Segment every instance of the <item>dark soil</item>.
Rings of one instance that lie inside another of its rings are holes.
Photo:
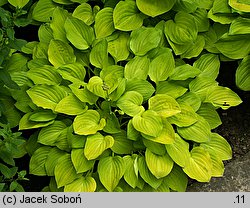
[[[225,111],[220,109],[219,112],[222,121],[222,125],[217,128],[216,132],[223,136],[230,143],[233,152],[233,156],[232,160],[236,159],[243,156],[250,151],[250,91],[246,92],[241,90],[236,87],[235,82],[235,72],[237,68],[237,62],[227,62],[222,64],[219,76],[217,80],[220,85],[227,87],[231,89],[239,95],[243,102],[238,106],[232,107]]]

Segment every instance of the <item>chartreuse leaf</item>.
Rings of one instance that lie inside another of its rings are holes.
[[[79,63],[75,63],[73,64],[67,64],[62,66],[57,69],[58,73],[65,79],[71,81],[73,83],[75,83],[84,84],[84,80],[86,73],[86,71],[83,65]]]
[[[168,95],[164,94],[156,94],[155,96],[151,97],[148,101],[149,109],[154,111],[158,113],[158,115],[164,118],[172,116],[181,112],[180,106],[179,105],[176,101],[175,99]]]
[[[115,157],[109,156],[101,159],[100,160],[98,164],[98,172],[99,178],[104,187],[110,192],[112,192],[117,186],[120,180],[124,174],[126,165],[122,157],[118,156],[113,156]]]
[[[236,71],[235,77],[236,81],[236,85],[242,90],[246,91],[250,91],[250,55],[248,55],[242,60],[238,67]]]
[[[211,158],[208,152],[202,147],[194,147],[191,152],[191,156],[189,161],[182,170],[191,178],[196,180],[200,182],[209,182],[211,178],[212,174],[212,169],[213,167]]]
[[[30,112],[28,113],[27,113],[20,119],[19,124],[19,130],[21,130],[37,128],[49,126],[49,125],[54,123],[54,120],[46,121],[39,122],[33,121],[29,119],[33,114],[34,113]]]
[[[77,115],[85,112],[87,109],[86,105],[80,101],[77,97],[72,94],[69,94],[68,96],[64,98],[59,102],[54,110],[59,113],[62,113],[68,115]]]
[[[32,14],[32,18],[37,21],[44,22],[49,22],[51,16],[52,18],[53,14],[54,9],[58,6],[51,0],[42,0],[38,1],[33,10]]]
[[[236,106],[243,102],[242,101],[240,97],[234,92],[230,89],[226,87],[219,86],[215,86],[210,88],[209,87],[206,98],[204,102],[207,102],[212,104],[216,107],[220,107],[225,110],[231,107],[232,106]]]
[[[84,87],[81,85],[76,84],[72,84],[71,86],[70,84],[70,88],[74,94],[80,101],[90,103],[88,104],[92,105],[98,100],[98,96],[97,96],[91,92],[87,89],[87,86],[84,86]]]
[[[174,142],[175,138],[175,134],[174,130],[172,126],[167,120],[163,119],[162,120],[163,128],[160,134],[158,135],[160,136],[155,137],[149,136],[145,134],[142,133],[142,136],[147,139],[153,142],[159,143],[162,144],[170,144]]]
[[[131,121],[130,119],[127,125],[127,138],[134,141],[140,140],[138,139],[142,137],[141,136],[140,132],[137,131],[134,127],[132,123],[132,119]]]
[[[53,33],[54,40],[55,39],[57,39],[67,43],[68,41],[66,37],[66,33],[64,28],[64,24],[66,20],[66,19],[69,15],[68,11],[57,6],[53,12],[52,21],[50,23],[50,28],[52,29]]]
[[[195,21],[194,17],[190,14],[183,12],[178,12],[175,16],[174,22],[173,20],[168,20],[166,23],[165,27],[165,31],[164,31],[167,38],[169,40],[175,44],[177,44],[181,45],[194,42],[197,38],[198,32],[198,28]]]
[[[188,0],[178,0],[175,4],[173,8],[174,11],[181,11],[189,13],[193,13],[197,8],[198,5],[196,1]]]
[[[215,13],[213,12],[214,6],[213,8],[209,10],[208,14],[208,18],[212,20],[213,22],[217,22],[221,24],[231,24],[231,23],[236,17],[235,15],[228,13],[226,13],[226,15],[222,13]]]
[[[143,98],[141,94],[135,91],[127,91],[121,96],[117,102],[117,105],[123,112],[132,117],[138,114],[140,114],[145,111],[144,107],[142,106]]]
[[[94,110],[88,110],[84,113],[76,116],[73,123],[74,132],[77,134],[82,135],[87,135],[94,134],[98,131],[103,129],[106,123],[106,122],[104,118],[100,118],[100,116],[98,112]]]
[[[236,15],[231,14],[232,12],[232,10],[230,6],[229,5],[227,0],[215,0],[213,4],[213,7],[209,10],[208,14],[208,18],[212,19],[214,22],[218,22],[222,24],[229,24],[234,20]]]
[[[193,15],[198,28],[198,32],[205,32],[209,30],[210,23],[209,22],[209,18],[208,20],[207,15],[208,15],[206,9],[202,8],[197,8],[195,12],[191,15]]]
[[[87,50],[94,40],[94,36],[95,37],[93,28],[87,25],[82,21],[76,18],[72,17],[71,18],[67,18],[64,25],[66,33],[66,35],[67,39],[78,49],[83,50]]]
[[[65,124],[61,121],[55,121],[53,124],[44,128],[39,132],[37,141],[42,144],[52,146],[56,146],[58,142],[62,141],[63,140],[67,140],[67,128],[66,124]]]
[[[143,101],[145,101],[149,99],[153,94],[155,91],[155,90],[152,84],[146,80],[141,80],[134,78],[136,79],[127,80],[126,83],[126,91],[135,91],[139,93],[143,96]]]
[[[149,184],[152,188],[156,189],[160,186],[162,182],[162,178],[157,179],[150,171],[147,165],[145,157],[141,156],[140,158],[139,156],[138,163],[138,168],[140,176],[142,177],[145,182]]]
[[[93,135],[89,135],[87,138],[84,150],[84,154],[87,159],[90,160],[96,159],[98,157],[107,149],[112,147],[114,144],[114,138],[111,136],[104,136],[98,132],[99,133],[97,133]]]
[[[128,46],[129,39],[129,35],[128,34],[123,32],[119,32],[118,35],[118,37],[116,39],[108,41],[108,51],[115,60],[116,62],[126,60],[130,54]]]
[[[43,42],[49,44],[49,43],[53,37],[53,32],[49,24],[43,24],[39,27],[38,32],[38,38],[40,42]],[[33,48],[39,43],[37,42],[30,42],[26,44],[25,47],[22,48],[22,50],[27,47],[30,46],[32,46],[32,51],[28,52],[32,54],[33,52]],[[26,51],[25,52],[26,54]]]
[[[159,136],[162,131],[163,127],[162,119],[155,111],[151,110],[147,110],[141,114],[138,114],[133,117],[132,122],[133,125],[136,130],[140,132],[149,136],[155,137]]]
[[[92,49],[90,53],[90,63],[96,67],[101,68],[105,68],[107,66],[108,62],[108,44],[106,39],[103,39],[95,45]]]
[[[90,176],[83,176],[75,180],[71,183],[67,185],[65,185],[64,190],[64,192],[94,192],[96,190],[96,186],[97,186],[96,182],[94,178]]]
[[[210,126],[211,129],[215,129],[216,128],[220,125],[222,124],[222,122],[219,115],[216,110],[216,109],[212,104],[208,103],[203,103],[197,112],[200,116],[204,117],[208,122]]]
[[[226,0],[214,0],[213,6],[212,11],[213,9],[213,13],[231,13],[231,9],[229,5],[228,6],[228,1]]]
[[[212,163],[212,177],[222,177],[224,173],[224,168],[225,170],[224,165],[222,160],[221,160],[214,154],[209,153],[210,155],[210,156]]]
[[[205,44],[205,39],[202,35],[198,35],[197,38],[194,43],[191,43],[186,45],[187,49],[188,50],[183,51],[182,55],[181,53],[181,57],[182,59],[186,58],[188,59],[199,56],[202,51],[203,51]]]
[[[117,133],[119,133],[121,130],[119,121],[117,117],[113,113],[111,114],[108,112],[103,115],[103,117],[104,117],[106,121],[106,125],[105,126],[103,129],[104,132],[112,134]]]
[[[196,1],[198,5],[199,8],[210,9],[213,5],[214,0],[199,0],[197,1]]]
[[[48,85],[36,85],[26,91],[28,92],[27,93],[32,100],[34,104],[35,104],[39,107],[41,107],[45,109],[49,109],[53,110],[55,109],[57,104],[65,97],[67,96],[67,93],[63,87],[55,85],[50,86]]]
[[[48,59],[48,49],[49,45],[48,44],[43,42],[39,42],[34,48],[33,50],[33,54],[32,55],[33,59]]]
[[[30,1],[28,0],[8,0],[9,3],[13,6],[17,8],[22,8]]]
[[[66,5],[68,5],[73,4],[71,0],[52,0],[55,2],[59,4]]]
[[[83,3],[78,6],[77,6],[73,12],[72,16],[81,20],[85,23],[85,24],[90,25],[94,22],[94,17],[92,9],[90,5],[86,3]]]
[[[104,82],[101,78],[97,76],[94,76],[90,78],[89,81],[87,85],[87,89],[94,94],[100,97],[105,98],[106,98],[108,93],[107,90],[104,89]]]
[[[189,126],[193,124],[198,121],[197,115],[191,106],[186,104],[187,103],[181,102],[179,103],[180,109],[180,113],[179,113],[168,118],[168,121],[173,124],[177,125],[178,127],[182,127]]]
[[[75,58],[74,52],[72,47],[66,43],[62,42],[63,41],[53,39],[50,42],[48,50],[48,58],[51,64],[55,66],[57,68],[65,64],[67,64],[74,63],[76,60],[76,56]]]
[[[195,112],[199,109],[201,105],[201,101],[200,97],[196,94],[192,92],[187,92],[189,93],[186,93],[182,96],[177,99],[177,102],[182,103],[184,103],[192,107]]]
[[[142,27],[135,30],[133,30],[130,37],[131,37],[130,44],[130,48],[133,52],[135,55],[142,56],[152,49],[156,48],[159,44],[161,40],[162,35],[162,31],[160,29],[154,28],[144,27]]]
[[[136,56],[128,62],[125,66],[124,75],[125,78],[129,80],[130,79],[139,79],[146,80],[146,79],[148,75],[150,61],[148,57],[147,59],[147,56]]]
[[[171,171],[164,179],[165,181],[172,190],[180,192],[185,192],[186,189],[188,184],[188,178],[187,176],[179,166],[175,165],[174,165]]]
[[[45,163],[45,169],[48,176],[54,176],[54,173],[55,167],[57,164],[59,159],[63,156],[67,154],[67,153],[55,147],[56,148],[52,148],[49,153]]]
[[[120,98],[123,93],[125,92],[126,82],[125,78],[119,78],[116,80],[117,79],[112,79],[113,78],[111,74],[110,78],[111,78],[109,85],[110,84],[111,84],[111,88],[108,85],[108,90],[109,88],[111,92],[112,90],[112,92],[113,93],[109,94],[109,98],[110,100],[115,102],[116,101]]]
[[[250,20],[247,18],[238,17],[238,18],[233,21],[230,26],[229,31],[229,35],[239,35],[250,34],[250,28],[249,30],[250,24]]]
[[[92,160],[88,160],[85,156],[84,151],[84,149],[73,149],[71,152],[71,159],[74,166],[74,169],[75,167],[77,173],[82,173],[87,171],[91,169],[92,167],[93,169],[94,163],[96,161]]]
[[[230,145],[225,138],[216,133],[212,133],[209,141],[201,144],[201,146],[205,148],[210,154],[216,155],[218,159],[223,160],[228,160],[232,158],[232,150]]]
[[[37,149],[32,156],[30,160],[29,167],[29,173],[32,174],[39,176],[43,176],[47,175],[47,173],[45,167],[45,163],[52,148],[48,146],[44,146]]]
[[[158,143],[157,142],[146,139],[141,140],[143,141],[143,143],[147,149],[148,149],[153,153],[157,155],[163,155],[167,152],[166,151],[165,145]]]
[[[102,69],[100,73],[100,77],[103,79],[105,79],[105,77],[109,75],[113,76],[117,78],[123,78],[124,72],[124,67],[117,65],[109,65],[111,66],[107,66],[107,67]]]
[[[27,75],[34,83],[35,84],[41,84],[56,85],[60,84],[61,80],[62,82],[62,78],[60,75],[53,66],[46,65],[42,67],[34,68],[30,69],[27,73]]]
[[[145,17],[138,9],[135,2],[133,1],[120,1],[115,7],[113,13],[113,18],[115,29],[117,29],[123,31],[129,31],[134,30],[142,26],[143,25],[143,21]]]
[[[226,32],[215,44],[216,48],[224,55],[232,59],[239,59],[243,58],[249,54],[250,50],[250,39],[249,35],[239,35],[241,36],[235,35],[230,35],[227,33]]]
[[[30,41],[32,42],[27,42],[21,49],[21,50],[23,53],[32,55],[33,53],[33,51],[35,47],[38,43],[37,41]],[[45,26],[45,23],[44,25],[39,27],[38,32],[38,37],[41,42],[45,42],[48,43],[53,37],[53,35],[49,36],[52,38],[50,40],[49,37],[45,39],[44,37],[44,40],[39,38],[42,38],[40,37],[41,35],[41,29],[45,30],[46,32],[46,27],[47,29],[48,25]],[[49,41],[47,40],[46,39],[49,39]]]
[[[212,79],[216,79],[219,73],[220,63],[219,57],[217,55],[213,54],[203,54],[199,59],[194,62],[194,64],[192,65],[202,71],[201,72],[200,76],[210,77]]]
[[[175,138],[174,143],[170,144],[166,144],[165,146],[167,150],[168,153],[175,163],[184,168],[189,160],[190,156],[189,147],[189,143],[188,143],[181,138],[178,134],[175,134]]]
[[[177,127],[177,131],[184,139],[189,140],[196,142],[200,142],[198,143],[209,141],[211,135],[210,126],[208,122],[202,117],[198,115],[197,114],[198,121],[190,126],[184,127]]]
[[[211,88],[218,86],[218,82],[210,78],[206,77],[199,76],[194,79],[194,80],[189,83],[189,87],[190,91],[198,95],[201,99],[201,101],[203,101],[205,100],[207,95],[207,91]]]
[[[170,156],[166,153],[163,155],[159,155],[155,154],[152,152],[147,148],[145,154],[145,159],[147,166],[150,171],[157,179],[162,178],[168,175],[171,171],[173,167],[173,161]]]
[[[111,148],[112,151],[117,154],[129,154],[134,151],[133,143],[132,141],[128,139],[125,131],[121,131],[123,132],[116,133],[112,135],[114,139],[114,143],[112,147]]]
[[[137,186],[138,182],[138,172],[139,174],[138,165],[138,156],[135,154],[131,155],[127,155],[123,157],[123,159],[125,163],[126,166],[124,176],[125,181],[133,188],[135,188]]]
[[[156,94],[165,94],[170,96],[176,99],[177,98],[183,95],[187,90],[188,89],[184,87],[179,85],[173,81],[169,82],[171,81],[164,81],[157,83],[156,88]]]
[[[114,92],[113,96],[109,97],[112,99],[118,99],[123,93],[125,89],[125,80],[124,78],[120,78],[114,74],[111,73],[106,76],[105,77],[103,81],[103,88],[105,92],[106,90],[106,94],[108,93],[109,95],[113,93]],[[118,88],[119,85],[119,90]]]
[[[95,25],[94,25],[96,37],[97,39],[106,37],[112,34],[115,30],[113,20],[113,8],[107,7],[98,12],[95,17]]]
[[[202,72],[199,69],[188,64],[183,64],[185,65],[178,66],[175,68],[171,76],[170,77],[171,80],[185,80],[189,78],[193,78],[200,74]]]
[[[28,62],[28,67],[29,69],[33,69],[38,67],[42,67],[46,65],[50,65],[49,59],[48,61],[46,57],[46,59],[44,58],[34,58]]]
[[[176,2],[176,0],[170,0],[166,2],[165,0],[159,0],[156,2],[157,1],[145,0],[136,0],[136,4],[140,11],[149,16],[154,17],[160,15],[169,11],[173,6]]]
[[[173,73],[175,65],[174,56],[173,58],[172,50],[168,48],[164,48],[162,53],[154,58],[151,62],[149,66],[149,73],[148,73],[151,80],[155,82],[164,81]]]
[[[229,0],[228,4],[233,8],[239,11],[244,12],[250,12],[250,5],[249,1],[245,0],[247,1],[239,0]]]
[[[43,122],[50,121],[55,119],[57,115],[55,114],[50,110],[41,110],[36,111],[30,115],[29,119],[30,121],[39,122]]]
[[[66,154],[60,158],[56,166],[55,167],[55,177],[57,185],[58,188],[62,187],[71,183],[76,179],[80,177],[80,175],[78,175],[75,169],[71,160],[71,158],[70,154]]]

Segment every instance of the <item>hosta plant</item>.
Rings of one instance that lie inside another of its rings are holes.
[[[220,86],[216,79],[218,75],[221,61],[244,58],[240,67],[247,65],[250,42],[247,28],[237,24],[243,30],[240,36],[228,33],[234,21],[245,21],[244,16],[246,11],[232,9],[228,4],[217,7],[221,2],[228,3],[227,1],[216,1],[160,0],[156,1],[142,0],[109,1],[65,0],[39,0],[34,6],[32,16],[34,20],[41,24],[38,31],[39,41],[28,42],[22,49],[22,53],[14,53],[15,59],[11,60],[11,77],[22,89],[12,94],[16,101],[15,106],[24,113],[19,124],[20,131],[35,131],[27,143],[26,148],[31,157],[30,164],[30,173],[40,176],[51,176],[51,182],[44,190],[53,191],[185,191],[189,178],[202,182],[209,182],[212,177],[222,177],[224,169],[223,161],[232,158],[231,148],[226,139],[212,131],[222,123],[216,109],[225,110],[242,102],[238,95],[228,88]],[[232,22],[217,23],[216,18],[228,19]],[[229,9],[234,12],[228,16],[222,15]],[[25,67],[19,67],[19,63],[24,63],[29,58]],[[221,8],[217,18],[216,8]],[[215,22],[210,25],[209,18]]]

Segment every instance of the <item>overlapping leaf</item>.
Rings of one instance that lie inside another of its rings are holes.
[[[98,173],[100,180],[106,189],[111,192],[112,191],[116,188],[120,180],[124,174],[125,170],[125,163],[122,157],[118,156],[113,156],[115,157],[108,156],[110,157],[105,157],[100,160],[98,164]]]
[[[112,147],[114,144],[114,138],[111,136],[104,136],[99,133],[94,134],[96,135],[91,135],[87,137],[86,144],[85,143],[84,153],[85,157],[89,160],[91,160],[95,159],[103,153],[104,151],[105,150]]]
[[[144,111],[145,111],[144,107],[142,106],[143,98],[141,94],[135,91],[128,91],[121,97],[120,98],[117,102],[117,106],[128,115],[133,117],[134,116],[143,112]]]
[[[211,158],[209,154],[204,148],[200,147],[196,147],[192,149],[191,153],[191,157],[189,161],[183,169],[183,170],[189,177],[194,179],[200,182],[209,182],[211,178],[212,174],[212,169],[213,167]]]
[[[67,96],[67,93],[63,87],[55,85],[51,86],[47,85],[35,85],[27,91],[28,94],[32,100],[36,105],[45,109],[49,109],[54,110],[59,102],[65,97]]]
[[[130,31],[138,28],[142,26],[143,25],[144,15],[140,13],[140,12],[137,7],[135,2],[133,1],[120,1],[115,7],[113,13],[113,18],[115,29],[117,29],[123,31]]]
[[[74,52],[71,46],[66,43],[62,42],[63,41],[53,39],[50,42],[48,50],[48,58],[51,64],[55,66],[57,68],[65,64],[70,64],[75,62],[76,60],[76,56],[75,58]]]
[[[94,32],[93,28],[87,25],[82,21],[76,18],[72,18],[67,18],[64,25],[66,32],[67,39],[77,48],[81,50],[84,50],[89,48],[93,41],[95,36],[94,37]]]
[[[241,62],[236,71],[236,85],[241,89],[246,91],[250,91],[250,56],[246,56]]]
[[[140,11],[149,16],[154,17],[160,15],[169,11],[173,6],[176,2],[176,0],[172,0],[165,2],[167,1],[161,0],[157,1],[143,0],[136,0],[136,4]]]
[[[75,117],[73,124],[74,131],[76,134],[83,135],[87,135],[94,134],[98,131],[103,129],[106,123],[105,119],[101,118],[98,112],[94,110],[87,110],[86,112]]]

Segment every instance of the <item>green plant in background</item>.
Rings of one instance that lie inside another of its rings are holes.
[[[0,0],[0,19],[1,23],[0,34],[0,96],[0,119],[2,123],[10,123],[11,128],[17,126],[21,117],[20,114],[15,107],[13,98],[11,97],[10,90],[14,90],[16,92],[20,89],[16,82],[13,82],[10,74],[11,68],[12,70],[11,62],[18,62],[20,69],[24,66],[26,62],[19,61],[21,55],[17,53],[27,42],[27,41],[20,39],[15,38],[15,31],[14,27],[22,27],[26,26],[31,23],[32,19],[28,17],[28,9],[30,8],[29,5],[27,10],[24,6],[30,1],[10,1]],[[8,68],[8,70],[5,69]]]
[[[21,136],[22,132],[17,132],[13,133],[9,125],[7,125],[0,123],[0,174],[0,191],[24,191],[22,185],[18,182],[23,180],[27,180],[29,179],[25,178],[26,172],[26,170],[18,171],[18,167],[15,166],[15,159],[23,157],[26,153],[24,146],[24,145],[26,141]]]
[[[220,86],[216,79],[218,75],[221,61],[241,60],[236,74],[238,86],[246,90],[250,82],[247,75],[250,46],[248,20],[248,11],[241,11],[240,3],[229,1],[205,1],[173,0],[169,1],[129,0],[122,1],[114,0],[107,1],[67,0],[40,0],[34,5],[32,17],[35,21],[42,23],[38,31],[39,41],[28,42],[21,51],[13,54],[6,65],[6,69],[20,88],[19,92],[11,91],[17,109],[24,113],[19,123],[19,130],[35,130],[26,145],[26,150],[31,156],[29,173],[40,176],[51,176],[51,182],[43,191],[185,191],[189,177],[201,182],[208,182],[213,177],[222,177],[224,170],[223,161],[232,158],[231,147],[223,137],[212,131],[222,123],[216,109],[221,108],[225,110],[242,102],[238,95],[228,88]]]
[[[29,180],[25,178],[26,170],[18,171],[18,168],[15,163],[15,159],[23,157],[26,153],[24,146],[25,140],[21,136],[22,132],[16,132],[11,129],[17,126],[23,114],[15,107],[15,101],[12,97],[11,92],[17,95],[20,89],[17,83],[12,80],[10,74],[12,67],[10,62],[17,61],[20,68],[23,68],[22,62],[18,62],[19,57],[18,51],[28,42],[24,40],[15,38],[15,31],[14,27],[20,27],[27,26],[32,20],[28,18],[27,11],[24,7],[28,1],[17,1],[19,2],[0,0],[0,20],[1,24],[0,33],[0,174],[0,191],[24,191],[23,187],[18,183],[22,180]]]

